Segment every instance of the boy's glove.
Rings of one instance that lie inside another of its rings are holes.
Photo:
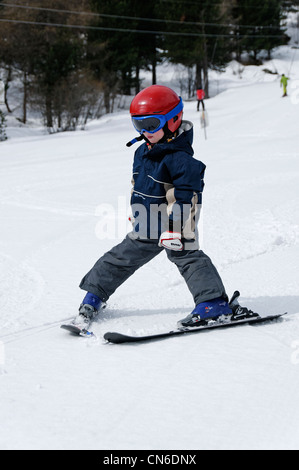
[[[134,225],[134,220],[135,220],[132,214],[131,213],[128,217],[129,222],[133,225]]]
[[[161,234],[158,245],[165,248],[175,251],[182,251],[183,249],[183,244],[181,240],[181,233],[168,231],[166,231]]]

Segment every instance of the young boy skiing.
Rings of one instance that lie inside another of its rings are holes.
[[[80,288],[87,292],[79,309],[79,314],[73,322],[77,325],[88,324],[98,313],[101,307],[122,283],[126,281],[136,270],[165,250],[169,261],[174,263],[185,280],[194,300],[195,308],[187,317],[179,321],[179,326],[188,327],[204,324],[211,319],[215,320],[219,317],[241,319],[258,315],[239,305],[236,298],[230,304],[220,276],[208,256],[199,248],[196,224],[198,218],[204,182],[205,165],[192,157],[193,126],[191,122],[182,120],[183,114],[183,101],[172,89],[164,86],[154,85],[143,90],[135,96],[130,107],[132,122],[140,136],[127,145],[130,145],[138,140],[144,140],[135,153],[133,167],[131,206],[133,229],[122,242],[103,255],[81,281]]]

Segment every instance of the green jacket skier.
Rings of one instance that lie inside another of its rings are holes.
[[[282,75],[280,83],[280,86],[284,87],[283,88],[283,97],[287,96],[287,86],[289,78],[287,77],[283,74]]]

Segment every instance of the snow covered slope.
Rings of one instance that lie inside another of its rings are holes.
[[[288,97],[282,100],[278,77],[269,75],[234,86],[206,102],[210,121],[205,140],[194,101],[185,104],[185,118],[195,122],[195,155],[207,165],[202,224],[202,245],[219,269],[229,295],[236,289],[241,290],[241,302],[265,315],[288,310],[289,316],[280,323],[211,332],[145,344],[116,346],[104,343],[102,336],[108,329],[131,333],[156,332],[171,328],[194,307],[192,299],[176,268],[162,255],[141,269],[115,293],[101,319],[93,327],[98,339],[75,338],[59,328],[60,322],[76,313],[83,294],[78,287],[80,280],[98,258],[125,235],[133,150],[126,148],[125,143],[135,136],[127,112],[109,116],[89,125],[87,131],[48,136],[40,129],[8,128],[9,140],[0,144],[0,323],[0,449],[299,449],[299,289],[298,272],[299,250],[299,140],[298,125],[299,107],[295,98],[298,61],[294,63]],[[109,237],[101,240],[103,215],[108,202],[115,211],[115,218],[108,221]]]

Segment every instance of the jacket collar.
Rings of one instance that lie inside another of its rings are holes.
[[[170,153],[181,151],[187,152],[192,156],[194,153],[192,146],[193,140],[193,126],[192,122],[188,121],[182,121],[178,134],[175,138],[162,143],[158,143],[151,147],[151,146],[147,144],[143,144],[144,148],[144,152],[148,158],[152,159],[161,158]]]

